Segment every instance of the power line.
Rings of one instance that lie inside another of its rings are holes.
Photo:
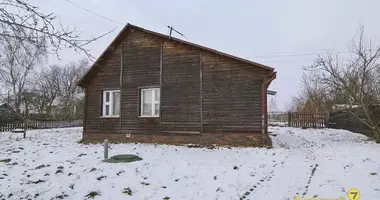
[[[324,51],[326,52],[321,52],[305,53],[297,53],[281,54],[264,55],[256,56],[253,57],[255,58],[263,58],[280,57],[287,57],[304,56],[313,56],[328,52],[328,50]],[[335,53],[350,53],[350,51],[338,51]]]
[[[73,2],[69,0],[64,0],[67,2],[86,11],[97,16],[107,20],[114,23],[121,25],[125,25],[125,24],[114,20],[104,16],[96,13],[88,9]]]
[[[285,63],[298,63],[307,62],[311,62],[314,60],[312,59],[308,60],[269,60],[261,61],[261,63],[282,63],[280,64]]]
[[[264,55],[248,57],[246,58],[264,58],[281,57],[291,57],[312,56],[319,55],[325,53],[331,52],[335,52],[337,54],[341,54],[352,53],[352,51],[335,49],[326,49],[326,50],[318,52],[300,53],[282,53],[276,54]],[[366,49],[363,51],[372,51],[377,49],[373,49],[369,48],[370,49]]]
[[[264,55],[249,57],[244,57],[247,59],[268,58],[283,57],[308,56],[313,56],[321,54],[321,52],[315,52],[313,53],[288,53],[280,54]],[[69,0],[64,0],[67,2],[73,5],[90,13],[107,20],[114,23],[121,25],[125,25],[125,24],[109,18],[99,14],[86,8],[75,3]],[[169,30],[169,35],[171,38],[172,32],[173,31],[174,31],[183,37],[187,39],[189,39],[183,35],[183,34],[176,30],[171,26],[168,26]],[[336,53],[348,53],[351,51],[339,51]],[[324,51],[328,52],[326,51],[332,51],[332,49],[329,49]],[[298,62],[301,60],[296,60],[294,62]],[[289,62],[293,62],[293,61],[287,61]]]

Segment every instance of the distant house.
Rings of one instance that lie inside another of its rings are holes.
[[[16,112],[7,104],[5,103],[0,105],[0,124],[14,122],[12,121],[20,120],[21,118],[21,116],[16,114]]]
[[[39,96],[39,94],[33,91],[27,92],[28,98],[27,102],[23,99],[20,106],[20,113],[25,113],[27,107],[28,115],[37,116],[42,119],[49,119],[64,118],[65,120],[70,117],[74,117],[78,118],[83,117],[82,114],[83,106],[84,92],[81,88],[77,87],[73,94],[66,99],[59,96],[55,98],[51,104],[46,101],[40,101],[44,98]],[[44,102],[45,104],[40,105]]]
[[[74,117],[83,117],[82,114],[83,109],[84,92],[78,86],[78,88],[72,96],[69,105],[65,106],[65,100],[61,98],[57,97],[53,102],[51,106],[46,109],[46,113],[48,113],[53,116],[58,116],[64,114]]]
[[[128,23],[78,83],[85,91],[85,99],[83,139],[101,141],[105,139],[129,142],[141,142],[175,144],[185,144],[189,143],[246,146],[260,146],[267,143],[267,89],[272,80],[276,79],[276,73],[273,68],[254,62],[205,47],[138,27]]]
[[[335,111],[344,110],[353,108],[357,108],[361,106],[357,105],[353,104],[355,105],[346,104],[335,104],[333,105],[332,106],[332,110]]]

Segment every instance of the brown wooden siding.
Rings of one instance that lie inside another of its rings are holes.
[[[217,133],[221,132],[261,135],[262,131],[261,100],[261,85],[264,77],[269,77],[270,71],[214,53],[207,52],[190,46],[139,31],[130,31],[122,42],[106,60],[86,88],[86,111],[85,132],[90,133],[114,134],[119,132],[143,135],[167,135],[174,132],[181,133],[186,133],[204,132],[200,134],[213,135],[230,141],[237,140]],[[140,87],[161,86],[161,113],[160,118],[140,118]],[[101,118],[101,91],[105,89],[118,89],[122,79],[121,98],[121,118]],[[203,124],[203,132],[200,125]],[[200,140],[205,137],[199,136]]]
[[[169,41],[165,41],[163,51],[162,93],[162,100],[161,104],[162,114],[162,131],[200,131],[200,55],[199,50],[185,45]]]
[[[264,105],[265,103],[264,107],[265,111],[264,112],[264,121],[265,133],[268,133],[268,100],[267,91],[269,86],[268,84],[266,88],[265,86],[264,99]]]
[[[262,134],[242,133],[206,133],[194,135],[185,135],[171,134],[167,133],[158,135],[159,134],[131,134],[131,138],[127,138],[122,134],[102,134],[87,132],[88,133],[83,135],[83,139],[90,142],[102,142],[106,139],[117,142],[122,142],[133,143],[137,142],[142,143],[156,143],[177,145],[188,144],[192,144],[211,145],[215,144],[219,145],[238,146],[260,146],[267,145],[270,141],[263,141]]]
[[[202,59],[203,71],[203,128],[205,132],[213,132],[217,131],[230,132],[261,132],[261,90],[262,76],[269,74],[263,70],[250,67],[245,64],[216,54],[208,53],[203,53]]]
[[[145,33],[138,31],[134,31],[129,34],[123,42],[123,84],[121,106],[122,120],[123,120],[121,125],[123,131],[135,133],[139,132],[147,134],[152,134],[160,132],[159,122],[158,118],[151,119],[143,118],[139,118],[140,110],[140,87],[153,86],[160,86],[160,64],[161,40],[157,37],[151,36]]]
[[[100,68],[98,70],[96,75],[90,82],[86,89],[86,117],[85,126],[87,131],[91,131],[96,130],[104,133],[111,132],[115,132],[119,131],[119,118],[101,118],[101,104],[102,90],[111,89],[120,89],[120,63],[121,49],[119,45],[108,59],[102,63]]]

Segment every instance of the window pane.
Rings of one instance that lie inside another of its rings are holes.
[[[105,102],[109,102],[110,100],[110,92],[105,92]]]
[[[142,102],[145,103],[152,103],[152,90],[142,90],[143,96],[142,94],[143,100]]]
[[[113,95],[113,115],[119,115],[120,113],[120,92],[114,92]]]
[[[105,115],[108,116],[109,115],[110,107],[111,106],[107,105],[105,107]]]
[[[155,104],[155,115],[159,115],[159,112],[160,104]]]
[[[160,89],[155,89],[155,100],[158,101],[160,100]]]
[[[151,116],[152,114],[152,104],[150,103],[143,103],[143,111],[142,115],[147,116]]]

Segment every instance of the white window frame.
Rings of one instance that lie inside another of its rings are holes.
[[[160,109],[161,111],[161,107],[160,100],[162,98],[159,98],[159,100],[155,100],[155,96],[157,89],[161,97],[161,91],[159,87],[150,87],[148,88],[141,88],[140,91],[140,117],[159,117]],[[152,108],[151,106],[152,111],[152,115],[143,115],[143,91],[148,91],[151,90],[152,92]],[[155,110],[155,105],[158,104],[159,104],[159,112],[158,114],[154,114]]]
[[[121,105],[121,95],[120,90],[103,90],[102,93],[103,96],[102,101],[102,113],[101,117],[118,117],[121,115],[114,115],[113,112],[113,93],[118,92],[120,93],[120,107]],[[106,115],[106,106],[108,105],[110,110],[109,111],[109,115]],[[109,94],[109,102],[106,102],[106,96],[108,92]],[[120,111],[119,112],[120,114]]]

